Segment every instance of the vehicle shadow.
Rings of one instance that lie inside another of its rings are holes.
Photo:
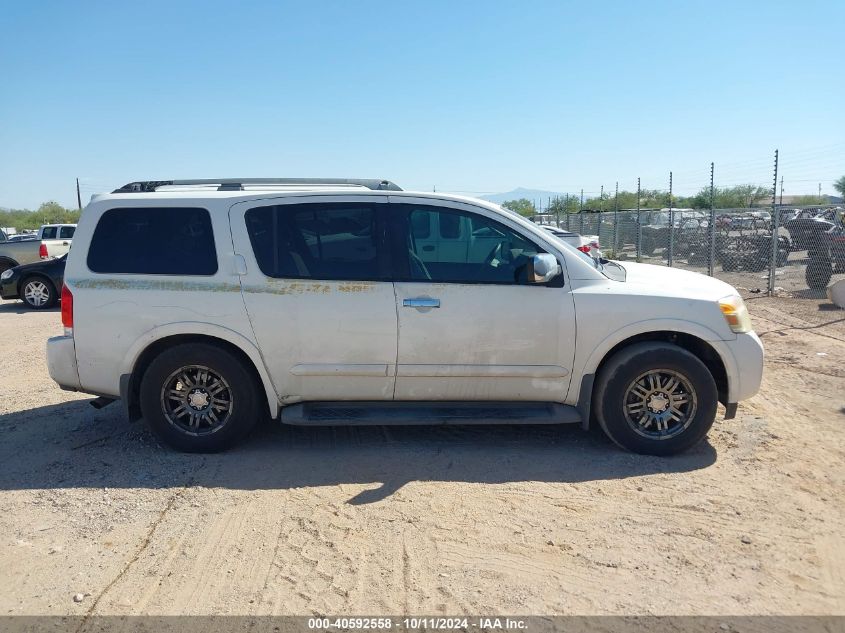
[[[716,450],[705,442],[686,454],[665,459],[631,454],[618,449],[598,432],[586,433],[576,426],[351,427],[317,428],[289,427],[269,422],[260,426],[247,441],[229,452],[211,455],[181,454],[159,444],[143,423],[129,424],[117,404],[97,412],[83,400],[70,402],[0,415],[0,490],[71,488],[172,488],[198,486],[248,490],[265,490],[346,484],[381,484],[347,500],[354,505],[381,501],[411,481],[440,481],[493,484],[528,481],[564,483],[619,479],[656,473],[686,472],[706,468],[716,461]]]
[[[36,310],[29,307],[21,301],[13,300],[0,301],[0,314],[10,314],[47,313],[58,313],[61,311],[60,304],[58,304],[54,307],[41,310]]]

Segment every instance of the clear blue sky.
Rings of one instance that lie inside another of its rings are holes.
[[[716,160],[718,183],[769,182],[772,150],[782,150],[786,193],[814,192],[845,172],[844,1],[560,2],[190,2],[39,2],[0,0],[0,207],[34,207],[48,199],[75,205],[74,177],[81,177],[84,197],[131,180],[229,176],[342,176],[391,178],[406,189],[494,192],[521,186],[563,191],[619,186],[663,188],[672,168],[681,194],[706,183],[710,160]]]

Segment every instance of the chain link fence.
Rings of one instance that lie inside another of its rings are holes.
[[[627,209],[605,212],[584,212],[561,215],[559,227],[586,236],[596,236],[606,257],[682,268],[723,279],[745,294],[767,293],[800,297],[822,296],[836,275],[845,275],[845,232],[842,207],[826,206],[697,210],[689,209]]]

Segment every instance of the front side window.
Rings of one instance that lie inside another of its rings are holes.
[[[202,208],[160,207],[118,208],[106,211],[100,219],[94,232],[88,254],[88,266],[91,271],[99,273],[125,273],[163,275],[191,275],[204,276],[216,274],[218,267],[216,252],[209,212]]]
[[[269,277],[332,280],[380,280],[377,215],[374,205],[358,203],[309,203],[259,207],[248,210],[245,215],[246,226],[256,259],[262,272]]]
[[[408,276],[411,280],[440,282],[517,284],[526,283],[527,265],[533,256],[544,251],[532,242],[499,222],[474,213],[434,206],[400,205],[390,205],[404,208],[407,214],[402,247],[407,252],[408,264]],[[418,238],[413,228],[421,225],[436,226],[440,229],[427,239]]]

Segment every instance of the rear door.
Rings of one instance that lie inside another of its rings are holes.
[[[393,284],[390,279],[383,210],[387,205],[385,196],[304,196],[260,200],[233,205],[229,213],[235,252],[244,258],[245,268],[241,277],[242,296],[265,364],[283,403],[313,400],[389,400],[393,396],[397,343],[397,320]]]
[[[418,199],[392,196],[390,212],[399,336],[395,400],[490,400],[563,401],[568,390],[575,347],[575,320],[573,299],[565,284],[540,286],[526,284],[524,265],[533,254],[544,251],[536,242],[498,220],[491,211],[467,204],[423,198]],[[438,249],[436,258],[426,257],[414,237],[414,229],[428,222],[433,226],[460,227],[448,250]]]

